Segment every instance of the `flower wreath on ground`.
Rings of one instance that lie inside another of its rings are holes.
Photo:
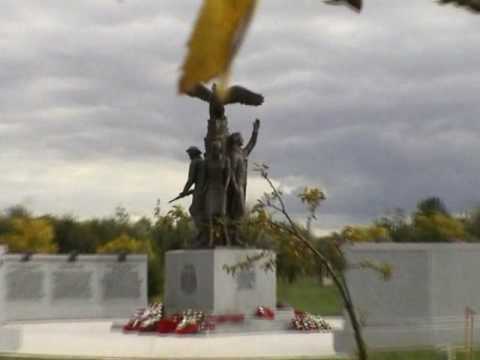
[[[320,316],[315,315],[299,310],[294,310],[295,316],[292,320],[290,325],[291,329],[301,331],[315,331],[328,332],[332,331],[331,325],[327,322]]]
[[[175,333],[180,335],[187,334],[194,334],[207,331],[214,330],[216,324],[229,322],[236,323],[244,321],[244,314],[212,315],[208,315],[201,311],[196,311],[192,309],[188,309],[181,312],[170,315],[166,315],[165,309],[163,304],[155,303],[144,309],[138,309],[123,327],[124,333],[135,332],[154,332],[162,334]]]
[[[245,319],[245,314],[208,315],[201,311],[197,311],[190,309],[170,315],[166,315],[164,305],[160,303],[154,303],[146,308],[138,309],[122,328],[125,333],[136,332],[149,332],[163,334],[173,333],[178,335],[193,334],[215,330],[217,324],[230,323],[242,323]],[[294,317],[290,323],[290,329],[302,331],[331,331],[332,327],[321,316],[316,316],[300,310],[294,310]],[[271,308],[264,306],[258,306],[255,311],[254,316],[259,319],[270,320],[275,320],[275,313]]]

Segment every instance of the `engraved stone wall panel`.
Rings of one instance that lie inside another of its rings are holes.
[[[141,296],[141,290],[142,280],[139,275],[139,269],[134,264],[124,263],[116,263],[107,265],[107,268],[102,279],[103,297],[104,301],[138,298]]]
[[[83,265],[72,267],[71,266],[67,267],[63,266],[58,268],[52,272],[53,289],[52,296],[53,301],[70,300],[74,300],[83,301],[92,299],[93,295],[93,285],[92,283],[93,271],[85,270]]]
[[[252,269],[248,269],[250,270],[245,270],[239,271],[236,275],[237,289],[240,290],[251,290],[255,289],[256,285],[256,272]]]
[[[76,261],[70,262],[67,255],[35,255],[28,261],[22,261],[22,255],[6,254],[3,258],[3,265],[0,265],[0,321],[3,314],[6,321],[21,320],[117,318],[124,318],[130,316],[133,310],[147,305],[147,257],[142,255],[134,255],[128,256],[126,261],[119,262],[117,256],[111,255],[79,255]]]
[[[41,265],[25,263],[26,264],[20,264],[9,266],[5,274],[6,284],[6,301],[9,302],[25,301],[32,302],[40,302],[45,296],[45,277],[46,275],[44,270]]]

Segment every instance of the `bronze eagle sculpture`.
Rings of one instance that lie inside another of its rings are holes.
[[[210,118],[213,119],[223,118],[225,113],[224,105],[239,103],[244,105],[257,106],[261,105],[265,99],[261,94],[255,93],[243,87],[235,85],[230,87],[226,90],[225,94],[222,98],[216,89],[216,84],[212,84],[212,89],[210,90],[202,84],[198,84],[190,90],[186,92],[189,96],[198,98],[209,103],[209,108]]]

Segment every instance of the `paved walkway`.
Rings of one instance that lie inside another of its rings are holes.
[[[242,333],[216,334],[216,333],[187,336],[144,334],[124,334],[119,331],[111,331],[111,321],[84,321],[80,322],[16,323],[6,325],[0,328],[0,335],[7,334],[10,338],[9,344],[15,344],[15,349],[9,348],[5,342],[0,342],[0,352],[11,352],[22,354],[89,357],[161,358],[195,359],[218,358],[261,358],[296,357],[314,357],[335,356],[332,333],[306,333],[290,331],[282,331],[240,334]],[[343,326],[343,320],[338,319],[327,319],[331,325],[338,329]]]

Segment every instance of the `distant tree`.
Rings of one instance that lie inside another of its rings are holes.
[[[277,276],[286,280],[290,283],[292,283],[302,276],[316,274],[317,267],[315,265],[316,263],[314,258],[305,256],[305,249],[297,243],[291,234],[285,231],[277,231],[279,230],[270,232],[270,235],[275,244],[274,249],[277,255],[276,264]],[[305,238],[312,240],[308,233],[307,229],[301,225],[297,223],[298,228]],[[271,219],[271,221],[276,223],[277,230],[288,227],[287,223]]]
[[[115,220],[120,224],[125,225],[129,224],[130,220],[130,216],[126,208],[120,205],[115,208]]]
[[[10,207],[5,210],[6,216],[9,218],[29,218],[33,215],[31,213],[25,206],[17,204]]]
[[[194,227],[189,215],[187,213],[181,206],[176,205],[165,215],[157,214],[155,222],[153,226],[153,233],[154,241],[163,254],[165,252],[169,250],[185,248],[189,248],[195,232]]]
[[[436,214],[441,214],[447,216],[451,216],[447,209],[443,201],[438,197],[428,197],[418,202],[417,206],[417,210],[416,214],[418,214],[426,216],[430,216]]]
[[[477,207],[477,208],[473,210],[469,213],[465,219],[465,229],[470,237],[471,240],[476,242],[480,241],[480,207]]]
[[[437,212],[430,215],[423,215],[422,213],[418,213],[414,216],[413,225],[413,230],[414,234],[413,237],[416,242],[442,242],[463,241],[467,237],[463,223],[459,220],[447,215]]]
[[[95,253],[97,245],[100,242],[98,236],[94,233],[89,225],[89,222],[80,222],[70,216],[66,216],[59,218],[53,218],[51,222],[54,228],[55,237],[55,241],[58,247],[58,253],[69,253],[73,252],[82,253]]]
[[[23,217],[23,216],[10,218],[10,231],[0,237],[0,243],[3,243],[7,245],[10,252],[23,252],[46,253],[54,253],[57,251],[57,247],[53,240],[54,240],[54,231],[52,226],[47,219]]]
[[[97,248],[97,253],[138,253],[152,255],[152,250],[150,246],[149,242],[136,239],[131,237],[126,234],[122,234],[116,238]]]
[[[398,208],[375,221],[375,224],[382,227],[387,230],[390,238],[392,242],[411,242],[415,241],[414,238],[413,229],[406,215],[405,214],[404,210]]]
[[[361,242],[384,242],[391,241],[389,230],[385,227],[381,225],[377,224],[366,226],[347,226],[342,230],[341,235],[344,239],[350,242],[356,243]]]

